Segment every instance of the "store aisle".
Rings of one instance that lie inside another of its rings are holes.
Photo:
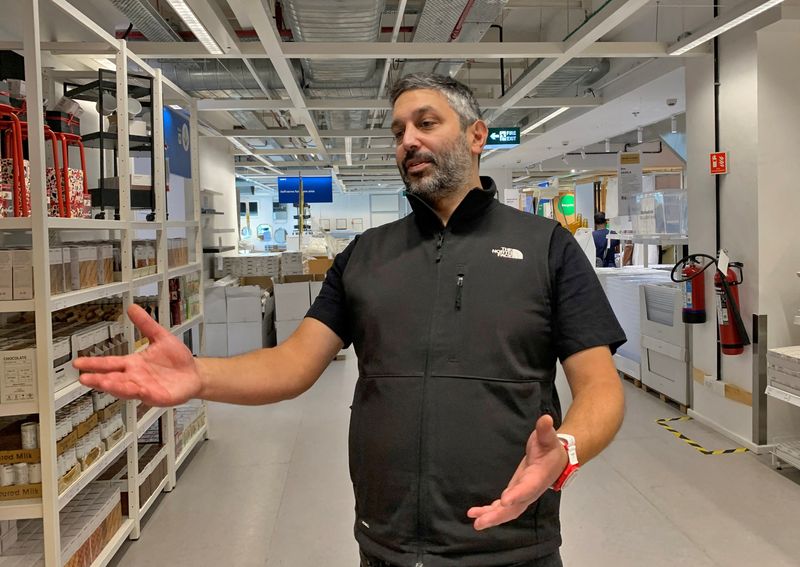
[[[271,407],[255,408],[211,405],[211,439],[202,446],[182,474],[176,491],[162,499],[147,519],[140,541],[127,544],[112,565],[123,567],[207,567],[356,567],[357,549],[352,536],[353,500],[347,469],[347,425],[355,375],[355,357],[350,353],[346,361],[333,363],[315,387],[303,397]],[[614,443],[602,456],[587,465],[565,495],[563,508],[564,558],[566,567],[692,567],[785,566],[796,565],[800,550],[795,518],[800,507],[800,475],[795,471],[779,474],[769,468],[767,458],[744,454],[705,457],[657,425],[654,420],[679,415],[657,399],[626,384],[627,409],[625,425]],[[695,422],[679,422],[675,427],[708,448],[731,448],[733,444]]]

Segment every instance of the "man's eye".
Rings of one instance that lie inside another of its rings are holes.
[[[398,141],[403,138],[403,131],[395,131],[394,134],[394,138],[397,142]]]
[[[434,126],[435,125],[435,121],[431,120],[424,120],[421,124],[422,127],[425,128],[430,128]]]

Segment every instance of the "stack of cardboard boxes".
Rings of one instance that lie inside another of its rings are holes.
[[[275,302],[272,293],[272,280],[268,277],[241,278],[241,287],[221,286],[212,286],[206,290],[205,301],[205,356],[232,356],[252,351],[275,344],[274,312]]]

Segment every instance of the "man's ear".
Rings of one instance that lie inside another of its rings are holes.
[[[470,148],[473,154],[480,156],[482,152],[483,148],[487,141],[488,135],[488,128],[485,122],[479,119],[474,122],[467,130],[467,137]]]

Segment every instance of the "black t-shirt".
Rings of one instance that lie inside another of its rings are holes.
[[[610,306],[593,268],[570,232],[559,226],[555,230],[551,239],[549,253],[549,264],[553,293],[554,341],[557,355],[562,362],[573,354],[592,347],[608,345],[613,353],[625,342],[625,335]],[[319,320],[340,337],[347,348],[352,342],[352,333],[347,315],[346,294],[343,283],[343,275],[352,251],[358,242],[357,237],[344,251],[338,254],[327,274],[320,293],[306,316]]]

